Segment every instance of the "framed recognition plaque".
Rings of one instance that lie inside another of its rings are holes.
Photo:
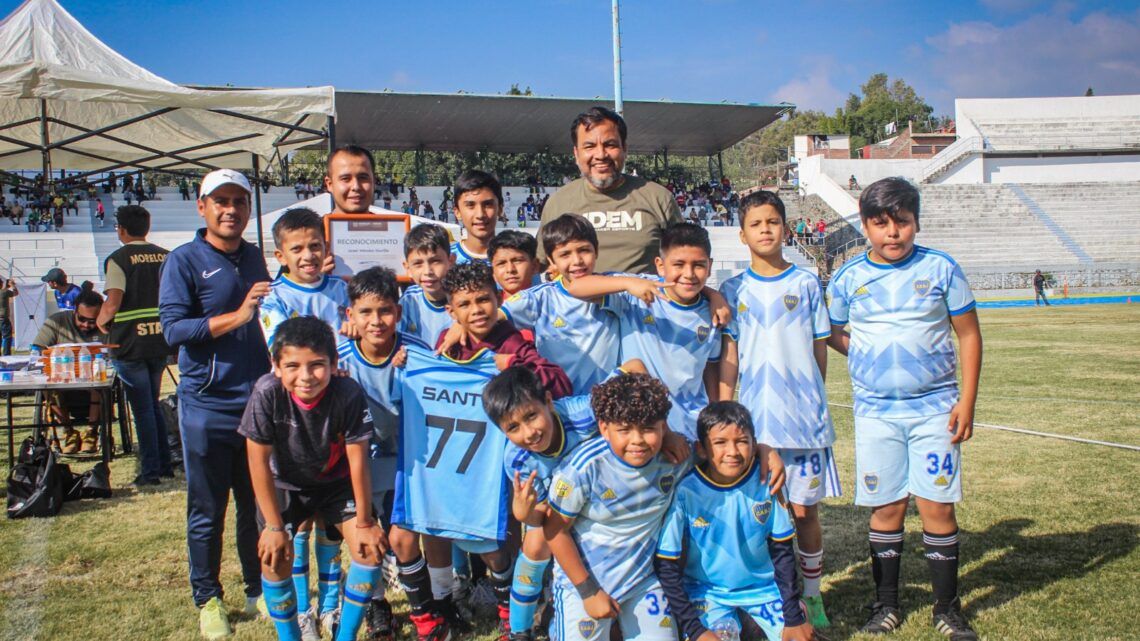
[[[332,275],[347,277],[373,266],[387,267],[399,274],[401,282],[407,282],[403,267],[403,239],[410,229],[410,216],[403,214],[330,214],[324,216],[325,234],[329,249],[335,258],[335,268]]]

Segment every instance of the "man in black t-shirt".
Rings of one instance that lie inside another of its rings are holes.
[[[1033,285],[1035,293],[1035,306],[1040,306],[1042,301],[1044,301],[1045,306],[1051,306],[1045,294],[1046,277],[1042,274],[1041,270],[1036,270],[1033,280]]]

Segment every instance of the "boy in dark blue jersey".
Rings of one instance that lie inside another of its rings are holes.
[[[814,638],[812,626],[806,620],[796,582],[793,520],[784,502],[771,494],[760,475],[751,416],[741,404],[725,400],[708,405],[697,418],[698,453],[705,461],[680,481],[660,535],[654,566],[682,637],[694,641],[718,641],[712,629],[727,618],[739,628],[738,611],[746,611],[771,639],[805,641]]]
[[[346,582],[343,611],[338,626],[331,631],[335,641],[349,641],[355,638],[375,583],[379,580],[381,559],[389,544],[374,516],[367,447],[372,435],[372,417],[360,386],[347,377],[333,377],[337,362],[335,336],[330,328],[314,316],[286,320],[277,330],[272,351],[274,371],[258,379],[237,432],[247,439],[248,460],[261,531],[258,546],[265,602],[282,641],[301,641],[296,594],[291,577],[293,549],[290,538],[296,526],[318,515],[346,539],[352,559]]]

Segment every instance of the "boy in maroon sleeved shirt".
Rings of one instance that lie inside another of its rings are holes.
[[[447,350],[448,356],[457,360],[469,360],[485,349],[494,352],[497,365],[500,371],[514,365],[524,366],[533,371],[554,399],[570,395],[572,388],[568,377],[560,367],[540,356],[533,342],[527,339],[508,321],[501,318],[499,312],[499,299],[491,267],[483,262],[473,262],[453,267],[443,278],[443,287],[448,297],[447,310],[466,335],[466,339]],[[446,331],[437,338],[437,348],[443,343]]]

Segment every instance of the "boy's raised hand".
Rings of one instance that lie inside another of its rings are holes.
[[[619,604],[607,593],[600,588],[594,595],[583,600],[583,605],[584,609],[589,616],[594,619],[616,618],[621,612]]]
[[[441,343],[434,353],[436,356],[449,352],[454,345],[468,344],[468,335],[465,329],[457,323],[453,323],[447,331]]]
[[[972,433],[974,420],[974,408],[972,404],[964,403],[960,401],[953,406],[950,413],[948,431],[953,433],[951,440],[952,444],[962,443],[968,440],[972,437]]]
[[[407,355],[407,349],[405,346],[401,346],[393,358],[392,363],[395,367],[402,368],[406,366],[408,356]]]
[[[330,253],[325,256],[321,268],[321,273],[326,275],[330,274],[334,271],[336,262],[335,257]]]
[[[714,326],[723,329],[728,325],[732,317],[732,308],[728,305],[727,301],[720,292],[709,287],[705,287],[702,292],[708,299],[711,318]]]
[[[496,366],[499,371],[503,371],[509,367],[514,358],[515,354],[496,353],[494,357]]]
[[[676,282],[660,282],[648,279],[635,277],[630,277],[625,289],[628,293],[648,304],[651,304],[658,298],[666,299],[667,297],[664,293],[665,289],[676,285]]]
[[[355,324],[347,320],[342,322],[339,331],[340,334],[350,339],[354,340],[360,338],[360,333]]]
[[[271,568],[278,568],[284,566],[291,565],[293,560],[293,547],[288,535],[285,531],[273,531],[266,527],[261,533],[258,543],[258,556],[263,566]]]
[[[522,522],[527,518],[534,509],[537,504],[537,493],[534,487],[537,471],[532,471],[526,480],[522,481],[520,477],[520,472],[516,470],[513,478],[512,511],[516,519]]]
[[[774,496],[778,494],[785,484],[786,478],[786,472],[784,464],[777,450],[768,446],[761,444],[757,444],[757,455],[760,459],[761,463],[761,476],[768,478],[770,493]]]
[[[815,633],[813,628],[810,623],[806,623],[796,626],[785,626],[781,635],[781,641],[815,641],[819,638]]]

